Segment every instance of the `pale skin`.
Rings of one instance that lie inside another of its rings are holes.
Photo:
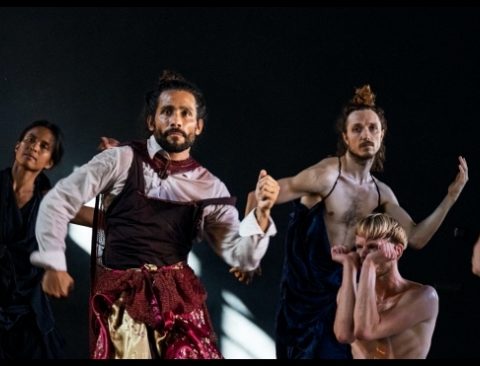
[[[480,234],[475,244],[473,249],[472,260],[472,271],[474,275],[480,276]]]
[[[378,205],[378,193],[370,172],[375,156],[381,145],[384,135],[378,115],[372,110],[367,109],[352,112],[347,119],[346,130],[343,134],[343,138],[349,150],[341,158],[342,172],[335,188],[325,202],[326,210],[324,217],[331,246],[339,245],[352,248],[354,240],[355,226],[357,222],[375,209]],[[440,203],[431,214],[419,223],[415,223],[407,212],[400,206],[396,197],[390,187],[376,178],[384,211],[397,220],[406,230],[410,246],[416,249],[423,248],[436,232],[451,208],[458,198],[468,180],[468,167],[465,159],[459,156],[458,175],[449,186],[446,195]],[[284,203],[300,198],[302,204],[310,208],[322,201],[331,190],[338,175],[338,159],[334,157],[329,157],[291,177],[279,179],[280,191],[276,204]],[[246,209],[248,213],[255,205],[255,196],[250,192]]]
[[[185,143],[187,139],[193,140],[202,133],[204,125],[203,119],[197,117],[197,110],[195,97],[192,93],[182,90],[166,90],[161,93],[159,97],[157,109],[155,115],[147,120],[147,126],[150,132],[156,136],[167,133],[172,129],[178,129],[184,132],[184,134],[176,132],[167,134],[167,138],[168,142],[179,145]],[[255,216],[259,225],[264,232],[268,229],[270,213],[272,207],[278,196],[279,190],[278,182],[267,174],[266,170],[262,169],[259,174],[256,186],[255,195],[257,203],[255,206]],[[42,285],[45,292],[55,297],[67,297],[74,280],[66,272],[50,270],[44,277]],[[190,153],[191,147],[179,152],[169,152],[170,160],[184,160],[190,157]],[[118,143],[116,140],[103,137],[99,147],[111,147]]]
[[[353,357],[357,359],[373,359],[377,358],[396,359],[407,359],[426,358],[429,350],[438,312],[438,296],[434,288],[404,279],[399,273],[397,263],[404,250],[402,244],[391,242],[385,239],[372,239],[356,236],[355,244],[357,252],[353,252],[342,246],[333,247],[331,251],[332,259],[343,266],[342,284],[337,297],[337,309],[334,326],[334,331],[339,342],[351,344]],[[358,271],[360,271],[360,278],[357,285],[356,280]]]

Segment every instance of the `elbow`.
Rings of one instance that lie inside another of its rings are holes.
[[[339,324],[335,323],[334,326],[334,332],[335,336],[339,343],[346,344],[350,344],[354,342],[355,338],[353,332],[353,326],[352,326],[348,324]]]
[[[372,334],[372,332],[370,332],[366,329],[362,328],[356,328],[354,331],[354,338],[358,340],[369,341],[375,340],[375,339]]]
[[[336,339],[337,339],[339,343],[344,344],[350,344],[354,342],[355,340],[355,338],[352,332],[335,332]]]
[[[422,249],[428,242],[428,238],[414,237],[408,239],[408,246],[416,250]]]

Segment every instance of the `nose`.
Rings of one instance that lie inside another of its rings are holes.
[[[362,130],[361,138],[365,140],[370,140],[371,138],[371,134],[368,129],[366,129],[366,128]]]
[[[28,148],[33,151],[37,151],[40,145],[40,141],[34,141],[30,143],[29,142]]]
[[[179,112],[174,112],[170,117],[170,126],[173,127],[181,127],[181,118]]]

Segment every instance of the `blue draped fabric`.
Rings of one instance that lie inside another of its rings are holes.
[[[342,276],[342,266],[331,259],[330,247],[324,220],[324,205],[323,201],[309,209],[297,200],[294,204],[294,210],[291,215],[285,243],[285,253],[281,289],[281,296],[277,313],[276,332],[276,346],[277,358],[282,359],[352,359],[350,345],[341,344],[337,341],[333,330],[336,308],[336,296],[341,284]]]

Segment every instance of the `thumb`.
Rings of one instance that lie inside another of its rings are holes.
[[[265,169],[261,169],[259,175],[258,179],[260,179],[266,176],[267,174],[266,170]]]

